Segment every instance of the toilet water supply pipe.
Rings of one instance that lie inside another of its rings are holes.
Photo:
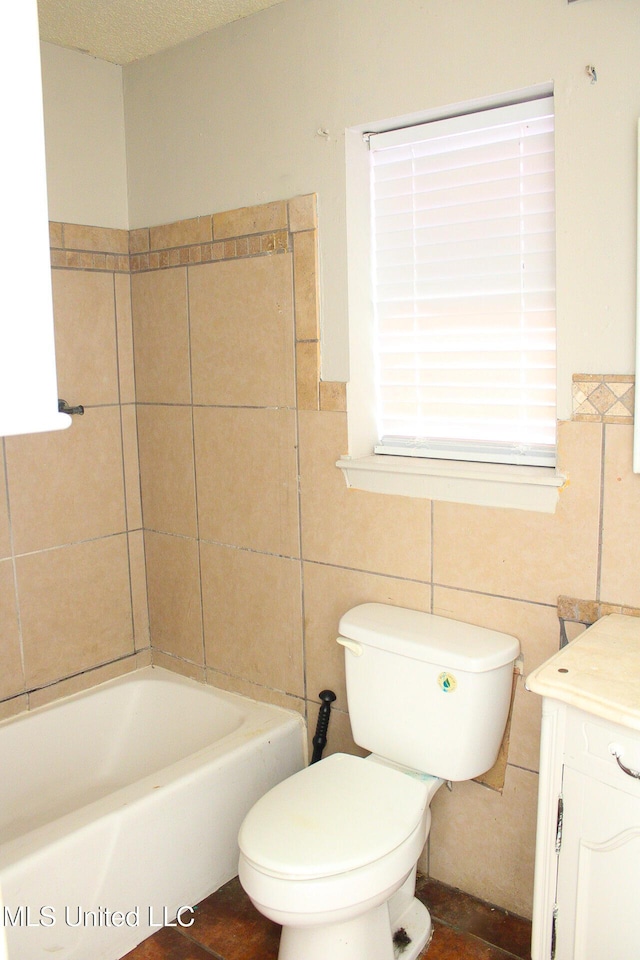
[[[317,722],[316,731],[312,741],[313,745],[313,751],[310,765],[320,760],[327,741],[327,733],[330,717],[331,707],[331,703],[336,700],[336,694],[330,690],[324,690],[320,692],[319,697],[322,702],[319,711]]]

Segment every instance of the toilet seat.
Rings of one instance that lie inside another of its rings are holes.
[[[416,833],[424,821],[429,792],[425,784],[395,769],[351,755],[336,754],[306,768],[273,788],[256,803],[243,822],[239,836],[239,844],[243,859],[264,875],[285,880],[317,880],[347,873],[384,859]]]

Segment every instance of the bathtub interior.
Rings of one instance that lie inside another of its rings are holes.
[[[10,840],[169,766],[179,760],[196,753],[234,732],[247,720],[247,703],[158,668],[147,668],[0,723],[0,768],[12,774],[0,780],[0,843]]]
[[[0,897],[18,921],[5,926],[9,960],[43,960],[55,955],[65,960],[117,960],[184,907],[194,905],[238,873],[237,831],[248,809],[272,786],[301,769],[306,761],[306,731],[299,715],[217,690],[155,668],[147,668],[0,725],[0,755],[7,770],[19,770],[31,783],[16,783],[18,776],[3,777],[2,790],[13,780],[11,831],[0,849]],[[102,909],[102,918],[115,912],[129,913],[130,924],[95,923],[91,916]],[[83,786],[67,782],[82,771]],[[47,774],[56,786],[52,792],[47,785]],[[40,911],[49,908],[43,925]],[[95,771],[99,784],[90,786]]]

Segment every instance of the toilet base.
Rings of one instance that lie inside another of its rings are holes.
[[[389,918],[389,902],[384,903],[352,919],[339,923],[314,926],[283,926],[277,960],[382,960],[415,960],[431,937],[432,926],[430,916],[425,906],[414,898],[396,920],[392,931]],[[405,936],[397,937],[398,942],[394,948],[393,934],[402,929],[410,942],[405,942]]]

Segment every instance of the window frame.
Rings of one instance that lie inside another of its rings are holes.
[[[349,450],[336,464],[344,473],[347,486],[369,491],[447,501],[554,513],[565,478],[556,467],[527,466],[459,461],[373,453],[378,441],[374,397],[373,307],[370,288],[371,268],[371,206],[368,145],[366,135],[404,126],[409,126],[553,94],[553,84],[541,84],[527,90],[470,102],[453,108],[445,108],[352,127],[345,131],[348,299],[349,325],[350,377],[347,387],[347,407]]]

